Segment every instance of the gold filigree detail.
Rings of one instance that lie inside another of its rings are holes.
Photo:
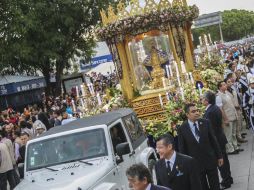
[[[144,11],[142,7],[140,7],[139,2],[139,0],[132,0],[130,1],[131,3],[130,2],[131,8],[130,15],[132,16],[139,15],[144,13]]]
[[[117,6],[117,9],[118,15],[117,15],[119,20],[121,20],[125,18],[129,17],[129,13],[126,9],[125,4],[121,1],[120,1]]]
[[[146,4],[144,8],[144,13],[148,13],[154,11],[158,9],[158,5],[156,4],[154,0],[145,0]]]
[[[104,26],[108,24],[108,19],[106,15],[105,10],[102,9],[100,12],[101,17],[102,21],[102,22]]]
[[[160,1],[158,5],[158,9],[161,10],[166,9],[171,7],[171,4],[169,0],[160,0]]]
[[[108,22],[111,23],[115,22],[117,19],[117,17],[115,13],[114,14],[114,10],[112,6],[110,5],[108,9]]]
[[[176,7],[180,6],[183,6],[183,4],[182,0],[173,0],[172,2],[172,6],[178,6]]]

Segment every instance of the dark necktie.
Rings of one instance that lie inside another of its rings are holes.
[[[198,128],[197,129],[197,124],[195,122],[193,125],[195,128],[195,135],[200,138],[200,132]]]
[[[167,161],[167,169],[170,174],[171,170],[170,161]]]

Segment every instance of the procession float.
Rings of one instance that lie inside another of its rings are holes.
[[[141,7],[138,0],[131,0],[127,8],[124,3],[120,2],[115,9],[110,5],[107,11],[101,9],[101,15],[103,26],[97,30],[98,38],[106,42],[111,52],[121,83],[122,89],[124,96],[134,109],[140,118],[147,120],[165,121],[167,118],[165,114],[164,106],[169,100],[170,93],[179,93],[183,96],[183,90],[182,85],[190,82],[194,83],[196,76],[193,77],[194,66],[193,47],[191,33],[191,29],[192,21],[199,16],[199,10],[195,5],[191,6],[187,5],[186,0],[161,0],[158,4],[153,0],[146,0],[145,5]]]
[[[120,1],[116,7],[109,6],[107,10],[100,10],[101,18],[102,22],[100,27],[96,29],[96,34],[97,40],[106,42],[111,52],[121,86],[121,91],[118,89],[108,89],[106,97],[102,97],[94,91],[93,85],[89,84],[77,87],[77,93],[80,104],[86,116],[112,110],[116,108],[128,106],[134,109],[141,121],[145,122],[145,130],[156,137],[168,131],[174,133],[175,126],[179,125],[183,121],[184,117],[183,107],[186,102],[190,102],[197,103],[197,107],[202,107],[200,100],[204,88],[210,85],[213,72],[206,71],[215,66],[210,64],[213,58],[216,64],[218,63],[212,53],[210,55],[212,40],[205,35],[200,37],[199,53],[195,55],[192,40],[191,28],[193,20],[199,16],[199,10],[196,5],[188,6],[186,0],[161,0],[157,3],[153,0],[145,0],[145,5],[141,6],[138,0],[131,0],[130,4],[126,5]],[[210,81],[208,85],[206,81]],[[79,98],[80,91],[82,92]]]

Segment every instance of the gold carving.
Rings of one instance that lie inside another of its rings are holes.
[[[144,11],[142,7],[140,7],[139,2],[139,0],[132,0],[130,1],[131,3],[130,2],[131,8],[130,15],[133,16],[143,14]]]
[[[171,7],[171,4],[169,0],[160,0],[158,7],[159,11],[160,10],[166,9]]]
[[[183,4],[182,0],[173,0],[172,5],[173,6],[183,6]]]
[[[151,61],[153,68],[153,70],[151,76],[153,80],[151,85],[153,89],[158,89],[163,87],[163,84],[162,79],[164,76],[164,72],[161,67],[161,62],[159,56],[155,47],[152,47],[151,56]]]
[[[102,22],[104,26],[108,24],[108,19],[106,15],[105,10],[102,9],[100,12],[101,17],[102,21]]]
[[[146,4],[144,8],[144,13],[148,13],[154,11],[158,9],[158,5],[156,4],[154,0],[145,0]]]
[[[115,22],[117,19],[117,17],[115,13],[114,14],[114,10],[112,6],[110,5],[108,9],[108,22],[111,23]]]
[[[125,5],[121,0],[117,6],[117,9],[118,15],[117,15],[119,20],[123,19],[128,17],[129,15],[128,11],[126,9]]]

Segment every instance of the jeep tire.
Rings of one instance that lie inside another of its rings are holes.
[[[155,184],[157,184],[157,180],[156,176],[155,167],[156,161],[153,159],[149,159],[148,162],[148,168],[151,173],[154,185]]]

